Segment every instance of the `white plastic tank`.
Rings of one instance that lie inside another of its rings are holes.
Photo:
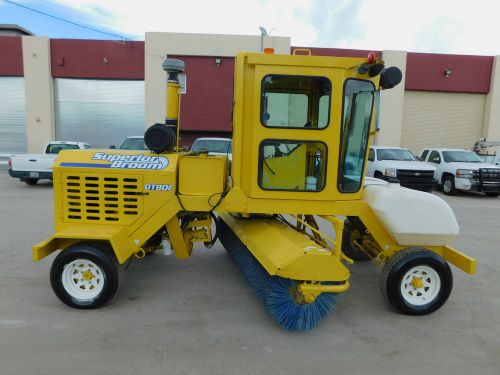
[[[432,194],[405,188],[396,183],[376,184],[367,183],[364,190],[364,199],[372,209],[377,217],[399,245],[436,246],[441,246],[449,244],[455,236],[459,235],[459,227],[453,212],[447,203],[439,197]]]

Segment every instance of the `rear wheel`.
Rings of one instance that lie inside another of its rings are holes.
[[[52,265],[50,274],[52,287],[55,293],[60,300],[71,307],[82,309],[91,309],[99,307],[105,304],[111,300],[117,291],[120,281],[120,269],[117,261],[111,249],[100,244],[92,243],[82,243],[70,247],[60,252],[54,261]]]
[[[38,181],[38,179],[34,178],[28,178],[24,180],[25,183],[29,185],[36,185]]]
[[[362,251],[355,247],[354,242],[355,240],[359,240],[361,237],[361,233],[359,229],[347,218],[344,223],[344,227],[342,239],[342,252],[348,257],[355,261],[366,261],[370,260],[369,256]]]
[[[456,193],[455,185],[453,176],[445,176],[442,183],[443,192],[447,195],[455,195]]]
[[[413,248],[401,251],[394,255],[385,265],[380,280],[380,286],[382,294],[392,307],[403,314],[412,315],[423,315],[432,313],[441,307],[446,301],[451,293],[453,282],[452,272],[447,262],[440,256],[428,250]]]

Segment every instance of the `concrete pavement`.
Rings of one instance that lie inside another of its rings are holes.
[[[500,198],[490,198],[476,195],[442,196],[453,208],[461,227],[461,234],[451,245],[478,259],[477,276],[468,276],[454,267],[454,290],[445,306],[432,315],[420,317],[403,316],[392,311],[382,299],[378,285],[379,270],[375,265],[359,263],[352,266],[351,289],[342,296],[335,312],[314,331],[304,334],[292,334],[279,329],[218,243],[211,251],[199,246],[191,259],[180,260],[157,253],[142,260],[132,261],[117,297],[107,307],[92,311],[78,311],[63,305],[50,289],[49,272],[54,254],[39,263],[31,262],[31,246],[53,234],[53,193],[50,181],[31,187],[9,177],[6,171],[0,171],[0,358],[0,374],[169,374],[203,375],[208,374],[371,374],[446,374],[500,374],[500,284],[497,277],[500,269]]]

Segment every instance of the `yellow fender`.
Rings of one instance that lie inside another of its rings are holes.
[[[101,241],[108,242],[114,250],[119,263],[125,262],[132,254],[136,250],[130,245],[128,236],[124,228],[95,225],[88,225],[84,226],[78,225],[74,225],[66,228],[56,233],[46,240],[35,245],[32,250],[32,257],[34,261],[39,261],[54,251],[67,248],[75,243],[83,241]]]

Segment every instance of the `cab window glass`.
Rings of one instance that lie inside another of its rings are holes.
[[[261,123],[267,127],[290,128],[301,128],[322,129],[327,127],[329,122],[331,91],[331,82],[325,77],[291,76],[269,75],[262,80],[261,115]]]
[[[344,94],[343,115],[341,145],[339,164],[339,178],[338,185],[339,191],[348,193],[360,191],[362,181],[364,164],[367,149],[372,111],[374,100],[374,92],[375,88],[372,82],[368,81],[349,79],[344,83]]]
[[[429,160],[427,161],[438,164],[442,161],[441,160],[439,153],[436,151],[432,151],[429,156]]]
[[[260,145],[259,186],[266,190],[320,191],[325,187],[327,146],[321,142],[302,141],[292,140],[281,140],[269,139],[263,141]]]
[[[429,150],[424,150],[421,156],[421,160],[425,160],[429,152]]]
[[[78,145],[70,144],[49,144],[47,148],[46,153],[53,154],[57,154],[62,150],[70,150],[79,149],[79,147]]]

